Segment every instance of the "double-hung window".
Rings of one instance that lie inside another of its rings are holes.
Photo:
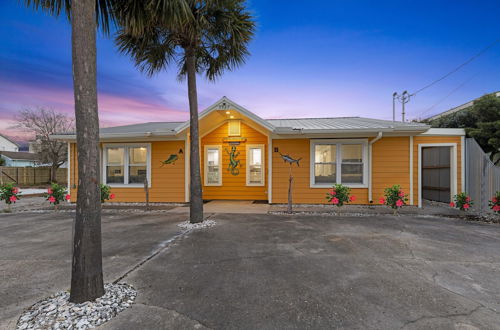
[[[103,152],[103,183],[113,186],[143,186],[146,179],[151,186],[150,174],[151,172],[150,165],[150,144],[125,144],[123,145],[115,144],[104,145]]]
[[[368,180],[367,154],[368,150],[366,140],[311,140],[311,187],[321,187],[330,186],[336,183],[340,183],[352,187],[366,187]]]
[[[204,182],[205,186],[218,186],[222,185],[222,169],[221,165],[222,161],[222,154],[220,145],[205,145],[204,156],[204,164],[205,162],[204,171]]]
[[[247,157],[246,166],[246,182],[247,186],[263,186],[265,182],[264,161],[264,145],[247,145],[246,150]]]

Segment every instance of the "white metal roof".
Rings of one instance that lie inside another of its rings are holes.
[[[359,132],[375,132],[383,131],[387,132],[406,131],[412,131],[423,132],[431,128],[428,125],[414,122],[394,122],[389,120],[355,117],[315,118],[270,119],[267,120],[260,117],[225,97],[224,97],[200,113],[199,118],[200,120],[213,111],[232,109],[237,111],[259,124],[273,133],[281,135],[303,133],[323,133],[350,132],[354,133]],[[184,122],[153,122],[131,125],[101,128],[100,133],[101,138],[153,137],[154,136],[175,136],[184,130],[189,127],[189,120]],[[54,135],[53,138],[62,140],[75,139],[76,137],[74,133],[66,134]]]
[[[424,128],[428,126],[424,124],[411,122],[407,123],[401,122],[396,122],[385,120],[357,117],[339,117],[335,118],[307,118],[285,119],[272,119],[266,120],[276,127],[288,127],[293,129],[312,130],[325,130],[374,129],[408,128]]]

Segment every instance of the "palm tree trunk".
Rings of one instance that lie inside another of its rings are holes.
[[[74,233],[72,271],[70,301],[76,303],[94,300],[104,294],[102,267],[101,227],[100,175],[99,166],[99,127],[96,78],[96,33],[95,0],[72,1],[72,55],[76,126],[78,154],[78,195]]]
[[[187,47],[186,52],[186,63],[188,87],[188,93],[190,113],[190,223],[198,223],[203,221],[203,206],[201,180],[200,167],[199,129],[198,126],[198,105],[197,96],[195,55],[193,49]]]

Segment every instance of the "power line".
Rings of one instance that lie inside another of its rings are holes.
[[[426,113],[433,109],[444,101],[449,97],[468,83],[475,78],[478,74],[478,72],[471,77],[464,81],[462,83],[452,90],[445,96],[439,100],[430,107],[423,111],[419,113],[416,117],[420,117]]]
[[[479,52],[470,58],[465,62],[458,66],[454,69],[438,79],[423,87],[418,90],[409,96],[413,96],[430,87],[439,82],[443,80],[452,74],[456,72],[485,53],[487,51],[498,43],[500,42],[500,39],[497,39],[497,40],[490,44]]]

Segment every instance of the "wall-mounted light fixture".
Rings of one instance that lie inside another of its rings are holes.
[[[230,114],[230,111],[226,111],[226,114]]]
[[[180,148],[178,153],[181,154],[183,154],[183,150],[184,149]]]
[[[230,119],[234,119],[234,116],[232,115],[231,114]]]

